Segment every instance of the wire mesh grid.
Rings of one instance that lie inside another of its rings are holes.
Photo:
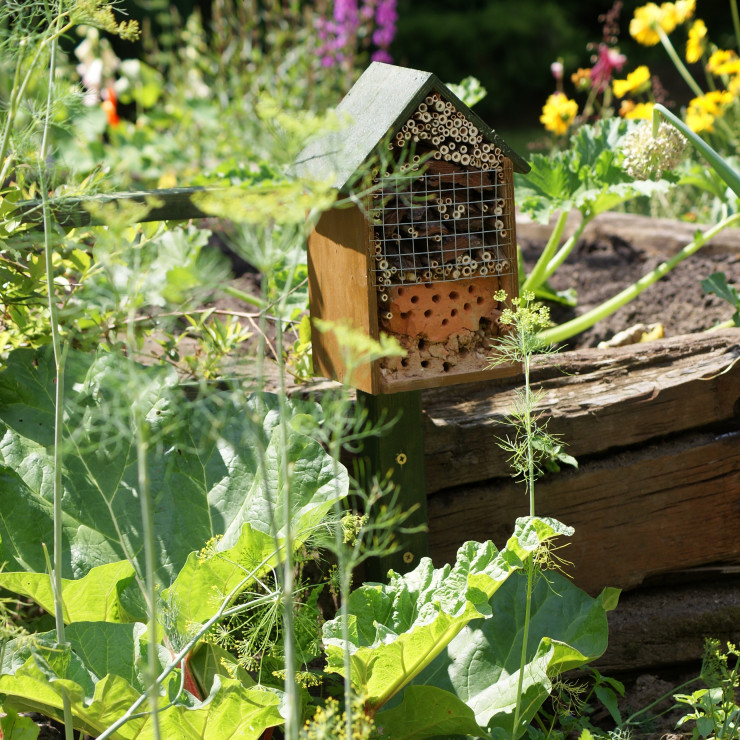
[[[415,172],[390,180],[377,182],[372,211],[374,264],[372,272],[374,285],[381,287],[510,274],[513,270],[512,239],[506,224],[514,207],[503,179],[503,169],[482,171],[432,160],[422,174]]]

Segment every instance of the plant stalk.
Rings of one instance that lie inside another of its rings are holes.
[[[535,517],[535,498],[534,494],[535,472],[533,441],[534,434],[532,414],[532,396],[530,380],[531,353],[527,348],[527,342],[521,325],[517,330],[517,337],[522,355],[523,369],[525,383],[524,406],[524,432],[527,444],[527,464],[526,483],[529,500],[529,517]],[[524,669],[527,663],[527,651],[530,625],[531,621],[531,607],[535,570],[534,553],[527,562],[527,584],[525,600],[525,612],[522,635],[522,642],[517,689],[517,697],[512,730],[512,740],[517,740],[521,709],[524,675]]]
[[[64,368],[66,359],[67,345],[62,348],[61,334],[55,292],[53,257],[53,248],[51,242],[52,219],[48,198],[48,190],[46,174],[46,161],[49,149],[49,135],[53,84],[56,66],[56,41],[52,40],[50,54],[46,108],[39,154],[40,180],[43,214],[44,244],[44,254],[50,326],[55,365],[54,459],[53,510],[53,568],[50,574],[53,592],[57,641],[61,646],[66,644],[62,587],[63,551],[63,482],[62,478],[63,464],[64,384]],[[70,698],[64,690],[62,696],[66,740],[73,740],[73,721]]]
[[[521,287],[521,291],[530,290],[535,290],[541,286],[547,278],[547,270],[548,264],[555,254],[568,218],[570,210],[562,210],[559,215],[545,247],[532,270]]]
[[[730,6],[736,45],[740,50],[740,17],[738,13],[738,9],[737,0],[730,0]]]
[[[705,232],[697,234],[692,242],[688,244],[669,260],[665,262],[630,286],[595,308],[572,320],[555,327],[540,332],[539,337],[546,343],[556,343],[564,341],[575,335],[588,329],[596,323],[628,303],[649,287],[667,274],[678,264],[695,253],[703,246],[724,229],[740,221],[740,213],[727,217]]]
[[[656,25],[655,29],[659,36],[662,44],[668,55],[679,73],[694,94],[698,97],[702,97],[704,92],[695,80],[684,64],[667,35],[660,25]]]

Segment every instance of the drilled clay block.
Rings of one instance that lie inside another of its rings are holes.
[[[459,281],[389,287],[388,292],[389,300],[384,303],[384,311],[390,314],[391,318],[381,317],[381,324],[386,331],[411,337],[421,337],[433,342],[444,342],[450,335],[466,330],[477,332],[483,317],[494,324],[500,315],[499,303],[492,297],[500,286],[498,277],[486,277]]]

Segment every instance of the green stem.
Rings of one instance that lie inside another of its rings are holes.
[[[529,517],[535,517],[535,468],[533,443],[534,433],[532,413],[532,393],[530,379],[531,353],[527,348],[529,344],[522,326],[518,326],[517,329],[522,357],[525,386],[524,397],[524,432],[527,443],[527,467],[526,482],[529,499]],[[516,704],[512,729],[512,740],[517,740],[523,691],[524,672],[527,661],[527,651],[531,618],[531,607],[535,570],[534,552],[527,563],[527,584],[525,600],[525,610],[517,687]]]
[[[548,344],[558,343],[586,330],[602,319],[614,312],[631,301],[647,288],[663,277],[678,264],[696,252],[722,230],[740,221],[740,214],[735,214],[724,219],[706,232],[697,234],[692,242],[688,244],[669,260],[665,262],[630,286],[595,308],[572,320],[558,326],[545,330],[539,334],[540,339]]]
[[[254,306],[260,309],[264,309],[266,304],[262,298],[252,295],[233,286],[226,286],[221,289],[224,293]]]
[[[548,262],[554,256],[563,233],[570,210],[563,209],[560,213],[546,245],[543,251],[529,275],[524,282],[522,286],[522,291],[528,290],[535,291],[546,279],[545,275]]]
[[[157,649],[157,586],[155,576],[156,546],[147,455],[149,447],[148,423],[143,405],[145,398],[143,394],[136,394],[141,382],[138,369],[134,360],[136,343],[135,327],[136,323],[135,301],[133,295],[135,288],[131,285],[127,329],[129,388],[130,396],[133,400],[133,419],[137,464],[137,479],[144,550],[144,594],[147,605],[149,643],[147,647],[147,695],[152,724],[152,735],[155,740],[160,739],[159,714],[159,691]],[[136,264],[133,274],[138,275],[140,265]],[[135,259],[138,264],[138,255]]]
[[[704,92],[692,76],[681,59],[664,30],[658,24],[655,29],[660,38],[661,42],[677,70],[694,94],[698,97],[704,96]]]
[[[10,103],[0,144],[0,184],[7,179],[13,159],[13,154],[7,154],[10,143],[10,137],[15,119],[27,86],[33,75],[34,70],[43,50],[48,46],[51,50],[51,56],[55,57],[56,41],[75,25],[71,22],[60,28],[59,24],[64,15],[60,13],[55,20],[50,23],[50,27],[56,26],[56,30],[40,42],[29,65],[29,68],[21,84],[17,85],[17,76],[14,82]],[[16,75],[19,75],[22,62],[22,55],[16,69]],[[24,43],[26,39],[22,39],[19,43]]]
[[[282,571],[282,585],[284,632],[283,646],[285,666],[285,680],[284,687],[288,710],[284,732],[286,740],[297,740],[300,728],[300,704],[296,682],[296,662],[295,658],[293,544],[292,520],[291,479],[287,458],[287,430],[289,415],[286,405],[287,392],[285,382],[285,373],[283,347],[283,323],[281,319],[298,264],[298,252],[294,249],[294,257],[289,267],[286,283],[279,302],[278,318],[276,322],[276,350],[278,370],[280,419],[281,451],[282,506],[285,518],[285,555]]]
[[[738,13],[738,9],[737,0],[730,0],[731,13],[735,37],[736,43],[737,48],[740,49],[740,17]]]
[[[54,468],[53,501],[53,569],[51,574],[55,611],[55,622],[57,641],[60,645],[66,644],[62,591],[63,545],[62,505],[63,491],[62,469],[63,465],[64,370],[67,346],[62,349],[61,334],[56,302],[52,245],[51,240],[52,219],[48,199],[48,189],[46,179],[46,160],[49,148],[49,135],[53,84],[55,75],[56,43],[51,44],[46,107],[41,145],[39,150],[40,170],[40,185],[43,207],[44,253],[50,326],[55,365]],[[67,692],[62,691],[65,740],[73,740],[73,720],[70,699]]]
[[[589,214],[584,214],[581,222],[576,230],[568,239],[553,258],[547,263],[546,267],[544,280],[547,280],[560,266],[568,257],[577,243],[587,224],[592,220],[593,216]]]

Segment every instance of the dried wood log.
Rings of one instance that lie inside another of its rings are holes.
[[[701,662],[705,637],[712,637],[724,643],[740,641],[740,577],[737,566],[689,569],[669,579],[662,577],[661,583],[622,594],[617,609],[609,613],[609,646],[604,655],[593,664],[607,675],[624,671],[650,671],[661,667],[678,665],[692,661]]]
[[[541,479],[536,486],[538,515],[555,517],[576,529],[573,536],[560,542],[569,546],[559,554],[574,565],[568,569],[576,584],[593,594],[607,585],[626,589],[638,586],[649,576],[658,576],[678,569],[720,562],[740,562],[740,446],[740,425],[736,422],[734,431],[722,432],[688,433],[677,438],[619,452],[603,458],[582,462],[578,470],[569,470]],[[430,548],[436,562],[449,562],[460,545],[467,540],[491,539],[502,548],[513,529],[516,518],[527,514],[528,506],[522,487],[507,479],[499,479],[449,490],[428,497]]]
[[[740,354],[740,328],[671,338],[606,350],[580,350],[534,360],[532,382],[545,393],[538,410],[549,423],[550,432],[560,434],[574,457],[599,454],[610,449],[645,443],[669,435],[736,418],[740,409],[740,363],[732,364]],[[429,493],[456,485],[507,475],[506,455],[495,445],[495,438],[505,433],[504,419],[511,412],[520,377],[424,391],[427,482]]]

